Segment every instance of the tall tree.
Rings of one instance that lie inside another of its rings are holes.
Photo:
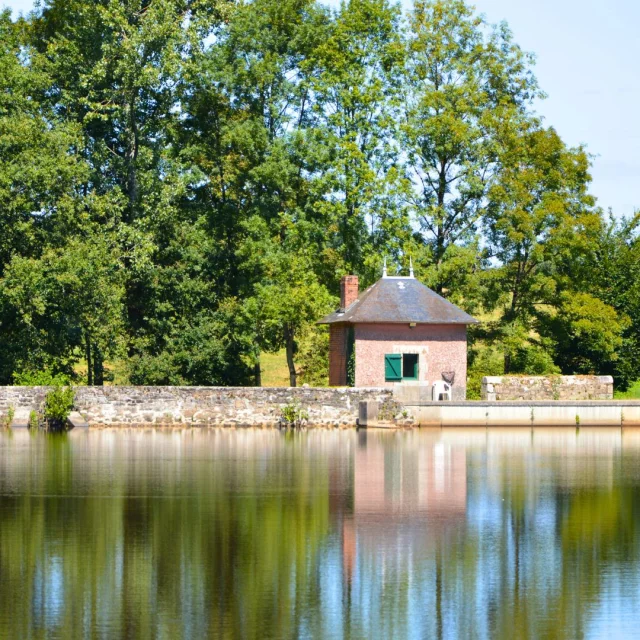
[[[15,372],[32,359],[34,363],[49,364],[57,355],[69,353],[70,339],[53,324],[41,326],[35,343],[26,339],[22,313],[8,300],[4,286],[15,261],[37,262],[49,246],[62,247],[70,235],[84,232],[90,213],[100,208],[99,200],[83,191],[82,187],[88,175],[88,167],[81,157],[82,138],[78,127],[57,114],[48,101],[48,94],[52,81],[45,68],[41,56],[30,46],[26,37],[28,26],[24,21],[13,23],[7,10],[0,13],[0,287],[3,291],[0,295],[0,381],[5,384],[10,383]],[[63,355],[59,367],[64,368],[68,362]],[[28,277],[22,285],[29,286]]]
[[[499,155],[501,166],[500,179],[489,188],[487,212],[484,220],[487,240],[491,254],[499,263],[491,275],[489,287],[502,310],[497,333],[505,348],[505,372],[519,371],[520,367],[514,362],[514,356],[534,349],[551,351],[551,344],[540,341],[539,336],[531,332],[546,315],[548,307],[566,309],[563,292],[575,290],[584,278],[584,267],[600,224],[599,212],[594,207],[594,199],[589,194],[589,159],[583,149],[568,149],[553,129],[545,129],[532,122],[528,129],[505,140]],[[530,366],[530,358],[516,357],[520,364]],[[569,366],[565,358],[561,365]]]
[[[87,364],[87,384],[104,384],[104,358],[121,356],[124,343],[123,321],[124,275],[114,238],[101,235],[94,238],[72,238],[60,249],[47,248],[39,259],[16,256],[8,265],[0,286],[0,297],[6,314],[10,315],[14,348],[14,373],[44,368],[74,376],[73,366],[84,353]]]
[[[257,299],[256,289],[273,281],[272,265],[259,257],[266,253],[281,261],[283,252],[295,263],[295,254],[273,250],[284,243],[292,226],[304,231],[308,245],[295,249],[314,259],[307,263],[312,280],[318,264],[322,264],[325,229],[313,215],[313,199],[310,176],[317,172],[317,147],[311,125],[314,119],[308,69],[302,68],[326,34],[328,12],[309,0],[257,0],[238,7],[231,22],[210,49],[193,59],[185,86],[184,102],[183,155],[198,168],[190,187],[193,207],[202,213],[212,240],[211,271],[219,295]],[[261,348],[270,348],[271,341],[264,339],[262,308],[249,305],[254,343],[248,354],[259,382]],[[290,369],[296,374],[291,355],[295,345],[295,337],[289,331],[288,346]],[[283,271],[278,282],[286,287],[286,279]],[[271,308],[270,323],[279,322]],[[284,344],[282,337],[272,343]]]
[[[208,263],[209,243],[202,223],[187,204],[187,186],[192,178],[191,166],[182,162],[174,141],[181,116],[179,87],[187,61],[204,47],[204,41],[219,23],[225,3],[205,3],[189,0],[142,0],[85,2],[49,0],[34,19],[32,40],[48,63],[47,69],[54,80],[48,98],[58,114],[81,127],[84,138],[83,153],[90,170],[84,185],[85,193],[108,194],[114,205],[108,218],[95,221],[115,228],[126,270],[126,312],[130,362],[136,362],[141,350],[153,358],[164,351],[179,323],[196,322],[199,314],[210,317],[219,301],[203,269]]]
[[[77,153],[81,141],[78,128],[57,115],[47,102],[46,97],[52,80],[43,68],[41,58],[25,44],[25,24],[12,22],[8,10],[0,14],[0,277],[12,254],[37,255],[42,245],[51,241],[57,230],[76,217],[83,217],[77,195],[88,170]]]
[[[418,0],[410,17],[401,137],[405,157],[406,201],[424,236],[424,249],[434,270],[429,279],[439,293],[449,289],[478,263],[477,235],[486,209],[488,191],[500,176],[499,150],[504,137],[519,129],[528,118],[528,106],[539,91],[531,69],[531,56],[521,52],[505,23],[491,29],[463,0]],[[447,269],[447,260],[456,258],[456,269]]]
[[[286,234],[270,235],[268,224],[261,220],[253,229],[242,250],[246,263],[261,275],[254,285],[253,294],[247,301],[245,307],[254,321],[255,339],[261,350],[274,352],[285,349],[290,385],[296,387],[298,372],[296,360],[301,338],[306,337],[317,320],[334,308],[337,300],[332,297],[313,271],[313,257],[305,249],[308,239],[304,232],[304,225],[295,226],[289,222],[289,228]]]
[[[203,3],[193,0],[102,0],[88,3],[83,0],[46,0],[33,25],[33,43],[49,61],[49,69],[54,82],[50,95],[58,111],[69,120],[81,123],[87,141],[86,153],[93,170],[91,184],[101,192],[117,186],[127,199],[125,220],[131,221],[151,213],[158,204],[165,174],[170,127],[178,118],[178,99],[176,90],[185,58],[198,48],[215,23],[220,3]]]
[[[313,91],[316,132],[325,150],[321,172],[314,187],[318,198],[315,208],[324,220],[329,254],[333,254],[332,267],[340,273],[379,271],[381,252],[398,251],[397,236],[411,236],[404,210],[394,196],[398,173],[397,160],[399,154],[395,129],[403,54],[399,9],[385,0],[350,0],[342,2],[330,25],[327,37],[314,51],[306,67],[313,70],[310,81]]]
[[[640,212],[629,218],[616,219],[612,215],[609,220],[603,220],[596,241],[591,244],[591,257],[586,266],[587,275],[584,279],[589,290],[595,291],[600,299],[615,308],[618,313],[627,316],[629,321],[622,335],[622,343],[617,350],[617,358],[601,361],[602,373],[614,374],[617,387],[624,390],[634,381],[640,379]]]

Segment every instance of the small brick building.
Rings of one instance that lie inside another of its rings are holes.
[[[456,400],[465,399],[467,366],[467,325],[477,323],[475,319],[422,284],[411,275],[407,277],[385,275],[365,291],[359,292],[357,275],[344,276],[341,282],[341,305],[339,310],[323,318],[319,323],[330,325],[329,383],[332,387],[348,385],[350,361],[355,354],[354,386],[385,387],[399,385],[421,385],[430,388],[435,381],[444,380],[452,384],[452,397]]]

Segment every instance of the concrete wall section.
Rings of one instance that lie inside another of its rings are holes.
[[[415,423],[427,427],[629,427],[640,427],[640,401],[595,401],[551,402],[504,402],[426,403],[414,406],[406,405],[405,408],[412,417]]]
[[[621,418],[623,426],[640,426],[640,402],[634,404],[630,404],[623,407],[621,411],[622,413]]]
[[[589,376],[585,375],[567,376],[513,376],[483,377],[481,391],[481,400],[492,401],[532,401],[595,400],[613,400],[613,378],[609,376]]]
[[[442,380],[442,372],[454,371],[453,400],[463,400],[466,396],[467,350],[466,325],[419,325],[413,328],[406,324],[388,324],[384,325],[356,324],[355,329],[356,373],[355,383],[357,387],[393,387],[399,385],[412,385],[416,382],[393,383],[385,381],[385,355],[392,353],[417,353],[419,358],[419,384],[430,388],[433,382]]]
[[[88,421],[90,425],[172,426],[276,426],[279,421],[281,407],[296,401],[308,412],[310,426],[355,427],[361,401],[374,401],[383,406],[393,401],[392,391],[387,389],[325,388],[301,388],[155,387],[106,386],[102,387],[77,387],[75,407]],[[0,387],[0,415],[6,415],[8,407],[31,409],[41,407],[47,391],[47,387]]]

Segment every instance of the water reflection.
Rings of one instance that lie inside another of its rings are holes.
[[[20,432],[0,435],[0,638],[385,638],[398,637],[559,638],[636,636],[635,612],[640,610],[640,491],[640,432],[582,430],[505,430],[366,432],[312,431],[295,435],[271,431],[99,431],[54,437]]]

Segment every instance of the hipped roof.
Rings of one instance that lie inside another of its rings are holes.
[[[405,323],[428,324],[477,324],[477,320],[424,285],[413,277],[383,277],[365,291],[346,310],[339,310],[323,318],[318,324],[349,323]]]

